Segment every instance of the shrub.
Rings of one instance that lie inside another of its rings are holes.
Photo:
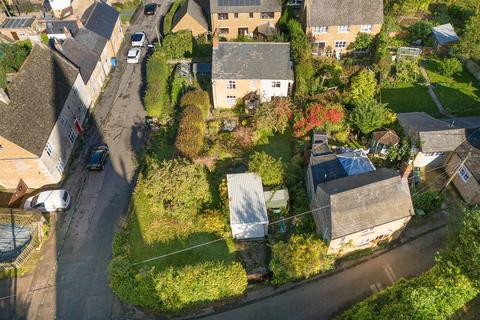
[[[361,50],[367,50],[373,41],[373,36],[370,34],[362,32],[361,32],[359,33],[358,33],[355,39],[355,41],[350,44],[351,49],[358,51]]]
[[[423,43],[429,40],[431,36],[432,32],[432,25],[430,22],[426,21],[419,21],[409,26],[408,30],[409,32],[409,36],[408,36],[410,41],[421,40],[422,42]]]
[[[274,98],[272,101],[261,104],[255,111],[253,115],[253,120],[255,127],[255,129],[259,131],[276,132],[284,133],[289,126],[289,121],[293,115],[293,106],[288,98],[284,99],[280,98]]]
[[[173,22],[173,18],[178,8],[186,2],[186,0],[176,0],[171,6],[168,12],[165,14],[163,26],[163,33],[166,34],[170,33],[173,26],[172,27]]]
[[[254,145],[257,139],[256,140],[256,135],[252,128],[244,126],[240,126],[233,131],[233,135],[238,144],[243,148],[247,149],[253,145]]]
[[[246,272],[240,264],[236,262],[229,264],[218,262],[203,262],[196,265],[188,266],[178,270],[170,268],[156,277],[156,290],[163,309],[170,312],[176,312],[185,308],[212,301],[237,296],[243,293],[246,288],[247,282]]]
[[[298,235],[293,235],[287,242],[280,241],[272,245],[272,258],[270,264],[270,269],[273,273],[273,282],[279,284],[298,279],[308,278],[318,273],[333,269],[335,258],[327,254],[328,248],[322,240],[312,236]]]
[[[455,58],[444,58],[446,59],[442,59],[439,63],[438,68],[441,74],[448,77],[452,77],[455,74],[461,73],[463,71],[463,67],[462,63],[459,59]]]
[[[193,50],[193,39],[191,31],[187,30],[182,30],[175,33],[166,35],[162,42],[162,47],[161,51],[165,54],[167,59],[178,59],[186,57],[191,57]]]
[[[422,77],[418,66],[418,62],[415,60],[410,60],[404,59],[397,62],[395,66],[396,70],[395,77],[398,82],[407,83],[417,82]]]
[[[202,110],[204,118],[208,117],[208,113],[210,108],[210,101],[209,96],[207,92],[200,89],[196,89],[198,90],[194,90],[185,92],[180,101],[180,107],[184,107],[188,105],[194,105],[201,109]]]
[[[343,126],[343,121],[345,116],[345,112],[343,106],[338,104],[332,104],[326,105],[319,103],[315,103],[308,106],[306,110],[303,114],[297,114],[294,126],[294,137],[302,137],[308,134],[312,129],[322,129],[328,132],[341,130]]]
[[[348,94],[348,98],[351,103],[355,105],[361,100],[369,100],[374,98],[376,94],[377,89],[377,85],[375,75],[372,71],[366,69],[362,69],[359,73],[352,77],[350,84],[350,88]]]
[[[227,215],[220,211],[211,210],[207,210],[200,215],[200,222],[203,226],[203,231],[210,233],[214,233],[220,236],[224,235],[224,234],[228,227],[227,219]]]
[[[173,78],[173,79],[170,84],[170,99],[173,106],[179,105],[178,104],[181,96],[184,90],[187,83],[187,81],[185,77],[181,76],[181,74],[177,72],[175,72]]]
[[[202,112],[197,106],[189,105],[184,108],[180,122],[175,143],[175,146],[182,155],[190,159],[197,157],[202,149],[206,126]]]
[[[249,170],[258,174],[262,179],[263,184],[266,186],[276,186],[280,185],[284,182],[285,174],[285,167],[281,159],[276,159],[264,152],[256,152],[251,155],[248,162],[248,166]]]
[[[428,213],[432,213],[438,211],[444,198],[437,192],[430,191],[426,191],[418,194],[415,194],[412,198],[414,208],[423,210]]]
[[[480,25],[480,13],[477,8],[477,13],[469,18],[465,26],[465,31],[460,40],[456,48],[460,56],[465,59],[474,59],[479,62],[480,52],[480,39],[479,35]]]
[[[386,108],[386,104],[383,104],[373,99],[369,100],[362,100],[357,103],[355,107],[350,116],[352,123],[364,134],[368,134],[376,129],[380,128],[385,122],[387,118],[388,113],[388,109]]]
[[[157,52],[148,60],[147,67],[147,87],[144,101],[147,112],[150,116],[159,118],[160,123],[164,124],[173,116],[173,109],[171,105],[167,86],[169,75],[169,69],[164,56],[161,52]]]

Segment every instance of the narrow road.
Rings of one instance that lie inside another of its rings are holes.
[[[108,286],[108,264],[111,257],[111,247],[114,233],[127,211],[136,176],[135,151],[141,148],[145,140],[144,118],[146,114],[142,102],[144,88],[145,64],[128,65],[124,62],[130,39],[130,34],[137,31],[145,31],[149,40],[156,39],[154,27],[158,26],[160,18],[168,9],[169,1],[165,1],[158,9],[156,15],[147,17],[140,13],[125,35],[125,42],[119,54],[119,64],[113,72],[103,94],[97,103],[93,114],[75,154],[64,186],[72,194],[73,204],[70,210],[52,217],[53,231],[42,247],[40,259],[35,269],[27,276],[0,281],[0,319],[24,318],[33,319],[104,319],[131,315],[137,311],[120,303]],[[109,146],[111,155],[109,162],[103,172],[88,172],[84,169],[90,151],[94,146],[105,143]]]
[[[211,316],[205,319],[214,320],[227,319],[231,320],[250,319],[272,319],[318,320],[331,319],[350,306],[387,287],[402,277],[406,278],[418,275],[430,269],[434,264],[435,253],[441,249],[446,237],[446,227],[407,243],[387,253],[374,258],[352,268],[325,278],[314,280],[284,293],[228,311]]]

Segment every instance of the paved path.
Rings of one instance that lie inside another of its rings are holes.
[[[389,286],[401,277],[410,277],[418,275],[430,269],[434,264],[435,253],[441,249],[446,237],[446,229],[444,228],[407,243],[389,252],[374,258],[352,268],[325,278],[314,280],[284,293],[238,308],[205,318],[213,320],[227,319],[231,320],[250,319],[275,319],[316,320],[331,319],[353,304],[366,298],[372,294]]]
[[[428,87],[428,91],[439,112],[444,115],[449,115],[449,114],[440,101],[434,91],[434,87],[431,82],[429,78],[428,74],[425,69],[423,62],[420,62],[419,65],[420,70],[422,75],[425,79],[427,81]]]
[[[144,68],[141,64],[129,65],[125,64],[125,55],[129,41],[129,33],[125,39],[126,44],[119,55],[119,65],[112,75],[106,90],[97,104],[94,113],[76,154],[72,156],[74,160],[69,171],[69,175],[64,185],[73,195],[73,205],[70,210],[59,215],[59,219],[52,218],[52,223],[55,230],[42,247],[40,260],[35,269],[30,275],[16,279],[0,281],[0,319],[22,318],[37,319],[105,319],[124,315],[135,310],[121,304],[116,298],[108,285],[108,263],[111,257],[111,248],[114,231],[126,213],[135,179],[135,170],[134,151],[143,145],[144,135],[143,120],[146,114],[141,100],[143,90]],[[90,149],[100,143],[107,143],[111,151],[111,158],[104,171],[88,173],[84,168]],[[128,32],[146,31],[150,39],[154,38],[153,27],[157,25],[161,15],[169,7],[166,0],[155,17],[140,15]]]

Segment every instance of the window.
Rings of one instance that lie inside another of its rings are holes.
[[[428,153],[425,153],[425,156],[436,157],[444,155],[444,152],[432,152]]]
[[[368,25],[362,25],[361,28],[361,30],[359,31],[364,32],[371,32],[372,30],[372,25],[370,24],[366,24]]]
[[[64,164],[61,158],[59,158],[56,165],[56,168],[59,173],[63,173],[64,169]]]
[[[229,28],[219,28],[219,34],[222,35],[229,34]]]
[[[256,88],[256,82],[255,80],[251,80],[250,83],[250,89],[255,90]]]
[[[326,26],[315,26],[313,27],[312,28],[312,32],[314,35],[319,34],[326,33],[328,31],[328,27]]]
[[[228,13],[218,13],[218,20],[228,20]]]
[[[274,12],[262,12],[261,15],[261,19],[270,19],[274,18]]]
[[[464,166],[460,167],[460,168],[458,173],[463,182],[465,183],[470,179],[471,175],[470,171]]]
[[[75,128],[71,127],[70,131],[68,135],[68,137],[71,143],[74,144],[77,137],[77,134]]]
[[[18,31],[18,35],[21,37],[25,37],[26,36],[25,32],[20,31],[19,33]]]
[[[338,27],[338,32],[341,33],[345,33],[349,31],[349,26],[347,25],[343,25]]]
[[[280,88],[281,84],[280,81],[272,81],[272,88]]]
[[[67,121],[65,117],[66,116],[61,115],[63,116],[60,116],[60,124],[63,128],[64,127],[67,125]]]
[[[54,149],[52,145],[51,146],[50,142],[47,142],[46,147],[45,145],[45,150],[48,156],[51,157],[54,151]]]
[[[228,80],[226,85],[226,89],[236,89],[236,82],[233,80]]]
[[[346,237],[343,237],[340,239],[340,243],[343,243],[341,244],[345,243]]]
[[[234,13],[234,18],[238,18],[239,14],[238,16],[238,13]]]
[[[366,229],[361,231],[361,232],[363,235],[372,233],[373,231],[374,233],[374,227],[373,227]]]
[[[234,105],[236,102],[236,96],[227,96],[227,104],[230,105]]]
[[[359,246],[368,245],[366,244],[370,243],[371,240],[367,238],[368,239],[362,239],[358,244]]]
[[[78,90],[75,88],[73,88],[73,91],[74,95],[78,97]]]
[[[335,44],[335,49],[339,49],[344,48],[346,47],[346,43],[348,42],[345,41],[336,41]]]
[[[242,27],[243,28],[238,28],[238,35],[248,35],[248,28]]]
[[[254,18],[254,13],[252,12],[249,13],[249,18]]]
[[[326,42],[322,41],[320,41],[312,43],[312,49],[314,54],[323,54],[325,52],[326,46]]]

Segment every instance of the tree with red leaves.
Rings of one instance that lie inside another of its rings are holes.
[[[297,118],[294,125],[294,133],[295,137],[302,137],[308,134],[312,129],[321,129],[328,132],[337,129],[341,125],[345,116],[344,107],[338,104],[326,105],[318,103],[314,103],[307,107],[304,113],[300,114]]]

